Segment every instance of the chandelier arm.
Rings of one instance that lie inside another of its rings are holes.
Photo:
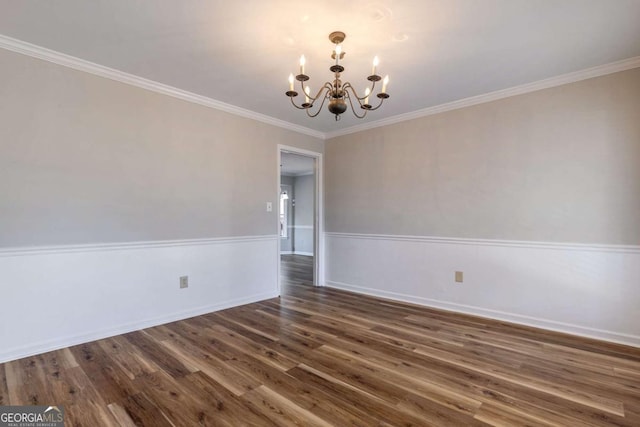
[[[357,94],[356,90],[355,89],[351,84],[352,83],[348,82],[343,85],[343,90],[347,93],[348,93],[348,89],[350,89],[352,94],[354,98],[355,97],[360,107],[364,106],[363,105],[361,101],[362,100],[367,97],[364,97],[360,98]],[[350,104],[352,102],[351,100],[351,96],[348,96]],[[361,116],[364,117],[364,116],[365,115]],[[353,110],[353,105],[352,108]]]
[[[312,104],[319,98],[321,94],[324,89],[332,90],[332,87],[330,82],[325,82],[323,86],[319,89],[315,97],[311,96],[312,95],[307,95],[304,85],[304,81],[300,81],[303,96],[308,97],[310,101],[311,105]]]
[[[330,92],[333,89],[330,83],[331,82],[325,82],[323,86],[321,87],[317,93],[315,98],[310,98],[314,100],[318,99],[323,91],[324,90],[326,90]],[[326,97],[326,92],[325,94],[325,99]],[[323,98],[323,102],[324,104],[324,100]]]
[[[310,111],[310,108],[307,108],[306,111],[307,115],[312,118],[318,116],[318,115],[322,109],[323,106],[328,96],[324,96],[322,99],[322,101],[316,113],[312,114],[308,111]],[[318,95],[319,97],[319,94]]]
[[[348,99],[352,111],[355,116],[360,119],[365,117],[368,110],[364,110],[364,113],[361,115],[357,114],[356,110],[353,105],[353,103],[351,99],[351,96],[349,96],[348,92],[345,91],[345,98]],[[355,95],[355,93],[355,92],[351,86],[352,93],[353,91]],[[358,97],[357,96],[357,95],[354,96]],[[360,101],[357,102],[360,103]]]
[[[384,101],[384,98],[379,98],[380,100],[379,104],[375,107],[373,107],[367,110],[372,111],[376,110],[381,107]]]
[[[350,82],[346,82],[343,86],[344,89],[351,88],[352,91],[354,96],[359,100],[357,101],[362,101],[368,97],[373,96],[373,92],[376,85],[376,81],[373,81],[371,86],[369,95],[364,95],[366,96],[359,97],[353,86]],[[362,103],[359,104],[362,105]]]
[[[351,89],[351,91],[354,97],[359,101],[365,98],[366,97],[359,97],[355,89],[351,83],[350,82],[346,82],[345,84],[344,82],[343,88],[346,92],[347,89]]]
[[[307,93],[305,89],[304,81],[302,80],[300,80],[300,82],[301,92],[302,96],[309,98],[310,100],[312,99]]]
[[[298,109],[305,110],[306,110],[306,108],[296,105],[293,99],[293,97],[289,97],[293,106]]]
[[[345,82],[342,87],[342,88],[346,93],[347,89],[351,89],[352,92],[355,98],[360,99],[357,94],[354,87],[352,86],[350,82]]]

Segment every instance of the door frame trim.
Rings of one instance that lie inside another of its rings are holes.
[[[281,181],[281,155],[283,152],[315,158],[315,195],[314,218],[314,261],[313,286],[325,286],[325,260],[324,223],[323,219],[324,215],[323,186],[323,154],[321,153],[281,144],[277,145],[277,196],[276,200],[279,200]],[[279,235],[279,203],[275,203],[278,208],[275,223],[275,227],[278,236],[277,253],[277,276],[279,293],[281,294],[280,272],[280,263],[281,241]]]

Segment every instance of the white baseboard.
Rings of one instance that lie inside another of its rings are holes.
[[[640,293],[637,288],[640,281],[640,247],[634,246],[507,241],[420,236],[405,236],[326,233],[327,259],[326,286],[407,302],[613,342],[640,347]],[[456,271],[464,272],[464,283],[456,283],[453,276]]]
[[[281,251],[280,254],[283,255],[298,255],[309,256],[313,256],[315,255],[311,252],[293,251]]]
[[[314,255],[313,252],[307,252],[299,251],[295,251],[294,254],[297,255],[308,256],[312,256]]]
[[[60,337],[50,340],[37,343],[20,348],[16,348],[0,353],[0,363],[23,358],[76,345],[107,338],[127,333],[186,319],[234,307],[278,297],[279,293],[276,291],[223,302],[213,305],[198,308],[151,319],[147,319],[133,323],[121,325],[115,327],[73,336],[64,337]]]
[[[558,332],[617,343],[636,347],[640,347],[640,336],[624,334],[598,329],[584,327],[576,325],[542,319],[478,307],[459,304],[381,290],[331,281],[327,281],[326,286],[328,287],[381,298],[404,302],[457,313],[462,313],[495,320],[505,321],[517,324]]]
[[[142,242],[37,248],[15,248],[0,250],[0,270],[3,274],[3,282],[12,286],[3,293],[0,314],[0,363],[11,360],[182,319],[234,306],[274,297],[279,294],[276,262],[278,235],[152,242]],[[189,287],[180,289],[179,277],[189,275]]]

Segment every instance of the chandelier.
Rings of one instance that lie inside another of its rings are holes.
[[[285,93],[290,99],[295,108],[305,110],[309,117],[316,117],[320,112],[325,101],[329,100],[328,109],[335,117],[336,121],[340,120],[340,115],[347,110],[347,101],[355,117],[364,118],[368,111],[377,110],[389,96],[386,92],[389,79],[388,75],[383,79],[377,74],[378,57],[374,57],[372,72],[367,78],[371,85],[365,89],[364,96],[359,96],[350,82],[342,82],[340,78],[344,68],[339,62],[345,55],[340,44],[346,37],[345,33],[337,31],[329,35],[330,41],[336,45],[331,57],[336,62],[328,69],[335,74],[333,81],[325,82],[315,96],[311,96],[311,89],[306,83],[310,78],[305,72],[305,58],[303,54],[300,59],[300,73],[294,77],[299,83],[305,98],[305,102],[298,106],[293,99],[298,96],[298,92],[294,90],[294,78],[293,74],[289,74],[289,90]],[[376,83],[383,80],[381,91],[375,95],[379,100],[378,104],[374,107],[368,102],[373,94]],[[312,112],[316,101],[321,102],[316,111]],[[357,106],[362,112],[358,113]]]

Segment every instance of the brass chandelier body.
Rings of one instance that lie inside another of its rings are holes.
[[[386,88],[388,81],[388,75],[384,80],[376,73],[377,56],[374,60],[372,74],[366,78],[372,84],[365,92],[364,96],[359,96],[355,89],[350,82],[342,82],[341,75],[345,69],[340,63],[345,54],[342,50],[340,45],[346,37],[345,33],[337,31],[330,34],[329,38],[335,47],[331,57],[336,62],[329,69],[334,75],[334,80],[325,82],[315,96],[311,96],[309,86],[304,84],[311,78],[304,73],[305,60],[303,55],[300,61],[300,73],[294,77],[299,83],[305,98],[305,102],[298,106],[294,100],[299,94],[294,89],[293,75],[289,75],[290,90],[285,93],[290,99],[295,108],[305,110],[309,117],[316,117],[320,112],[324,103],[328,100],[328,110],[335,115],[336,121],[340,119],[340,115],[346,111],[349,105],[354,115],[359,118],[364,118],[368,111],[377,110],[389,96],[386,92]],[[377,82],[383,80],[382,91],[374,95],[380,100],[375,107],[369,103],[369,99],[373,94]],[[317,100],[320,104],[315,112],[311,112]],[[358,105],[361,112],[356,111]]]

